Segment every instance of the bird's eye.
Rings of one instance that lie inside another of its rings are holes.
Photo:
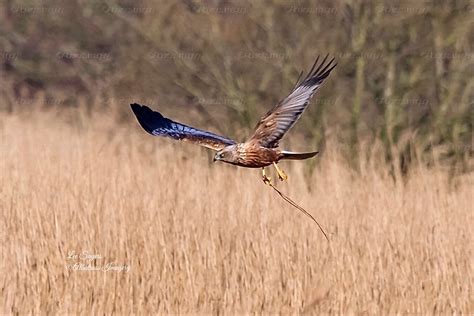
[[[219,158],[224,158],[224,153],[221,153],[219,156]]]

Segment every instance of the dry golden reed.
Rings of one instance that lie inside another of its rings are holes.
[[[468,174],[448,182],[447,173],[439,167],[415,167],[403,181],[394,181],[388,169],[374,163],[361,164],[360,174],[355,174],[330,148],[321,155],[313,171],[303,162],[281,163],[290,176],[288,183],[279,183],[278,187],[312,213],[329,233],[328,243],[313,222],[280,199],[260,178],[260,171],[210,163],[211,157],[204,149],[148,136],[134,123],[116,125],[106,117],[88,120],[77,114],[65,119],[57,115],[34,113],[2,116],[0,120],[0,200],[1,246],[0,313],[19,313],[223,313],[395,314],[473,314],[473,176]],[[102,269],[93,272],[83,267]],[[102,271],[113,266],[118,270]]]

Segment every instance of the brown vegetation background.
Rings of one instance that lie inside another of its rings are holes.
[[[199,312],[283,312],[392,314],[397,313],[473,313],[472,296],[472,223],[472,175],[459,176],[448,181],[448,173],[440,165],[428,169],[419,163],[404,180],[395,181],[383,162],[377,162],[377,154],[367,163],[360,165],[360,175],[354,172],[336,150],[330,150],[320,157],[319,165],[312,171],[301,163],[281,163],[290,175],[289,182],[278,186],[306,208],[326,227],[331,242],[326,241],[314,223],[283,202],[272,190],[261,182],[259,171],[209,163],[210,157],[205,150],[149,138],[139,129],[128,126],[116,127],[114,121],[103,116],[100,121],[77,123],[81,113],[71,113],[71,122],[60,122],[55,115],[36,114],[32,121],[18,115],[1,120],[1,169],[2,274],[1,292],[3,312],[7,313],[148,312],[170,313]],[[111,262],[130,265],[130,272],[75,271],[67,269],[67,265],[89,261],[66,259],[70,251],[99,254],[104,258],[89,262],[96,267]]]
[[[434,314],[473,313],[473,189],[472,129],[473,114],[472,3],[468,1],[389,2],[341,1],[54,1],[2,1],[0,8],[0,313],[225,313],[303,313]],[[277,186],[318,218],[330,235],[328,243],[313,223],[281,200],[260,178],[259,171],[211,163],[211,151],[149,136],[139,128],[128,108],[131,101],[146,104],[179,121],[224,134],[239,140],[245,139],[260,116],[291,89],[301,70],[308,70],[317,55],[329,53],[339,64],[284,143],[285,149],[322,151],[311,161],[280,163],[291,178]],[[98,267],[111,263],[129,266],[129,271],[77,271],[70,267],[76,262]],[[72,251],[101,255],[93,261],[67,258]]]
[[[281,163],[290,175],[288,183],[279,184],[279,188],[300,203],[322,223],[329,234],[330,242],[326,241],[314,223],[283,201],[261,181],[259,171],[211,163],[206,150],[149,138],[138,128],[123,126],[109,134],[116,124],[103,116],[101,120],[77,125],[78,112],[70,116],[76,123],[59,122],[56,116],[39,114],[25,125],[25,118],[17,116],[1,120],[1,174],[2,228],[1,304],[3,313],[73,313],[84,312],[107,313],[116,312],[201,313],[236,312],[293,313],[446,314],[473,313],[472,228],[474,221],[472,209],[473,175],[458,176],[448,181],[448,172],[438,165],[428,169],[421,164],[417,165],[404,180],[394,181],[389,169],[375,159],[359,166],[361,174],[355,173],[336,150],[326,151],[313,171],[302,163]],[[130,265],[130,272],[68,270],[67,265],[89,261],[66,259],[70,251],[99,254],[104,258],[89,262],[95,267],[111,263]]]
[[[329,136],[347,145],[345,155],[351,160],[358,157],[356,148],[360,141],[372,142],[377,138],[384,143],[386,159],[406,166],[414,156],[437,150],[450,165],[462,171],[469,167],[458,163],[472,153],[473,89],[473,53],[472,1],[328,1],[283,0],[267,1],[151,1],[50,1],[7,0],[0,4],[1,23],[0,56],[1,67],[0,108],[10,112],[18,108],[47,107],[85,107],[91,116],[98,111],[117,114],[119,121],[130,119],[128,105],[132,102],[144,103],[159,109],[169,116],[207,126],[241,140],[247,136],[257,119],[290,90],[301,70],[308,70],[317,56],[329,54],[337,59],[338,65],[296,128],[312,147],[322,147]]]

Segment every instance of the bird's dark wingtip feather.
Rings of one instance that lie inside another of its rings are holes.
[[[136,103],[131,103],[130,106],[133,112],[137,118],[138,119],[139,119],[143,112],[143,107],[146,107]]]
[[[334,56],[329,62],[325,63],[330,55],[328,53],[317,67],[317,63],[319,59],[319,55],[308,74],[302,84],[306,86],[306,85],[310,86],[321,82],[328,77],[331,72],[337,65],[337,63],[334,63],[335,59]]]
[[[131,103],[130,106],[132,110],[136,115],[143,112],[143,111],[148,109],[148,110],[152,111],[147,106],[138,104],[139,103]]]
[[[164,125],[167,121],[160,113],[152,110],[146,105],[141,105],[133,102],[130,106],[137,119],[139,123],[148,133],[152,133],[156,128]]]

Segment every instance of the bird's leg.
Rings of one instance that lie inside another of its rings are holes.
[[[264,183],[271,186],[272,185],[271,182],[271,178],[267,176],[265,172],[265,168],[262,168],[262,179]]]
[[[287,180],[288,178],[288,177],[283,170],[278,167],[277,164],[278,163],[273,162],[274,167],[275,167],[278,174],[279,179],[282,181]]]

